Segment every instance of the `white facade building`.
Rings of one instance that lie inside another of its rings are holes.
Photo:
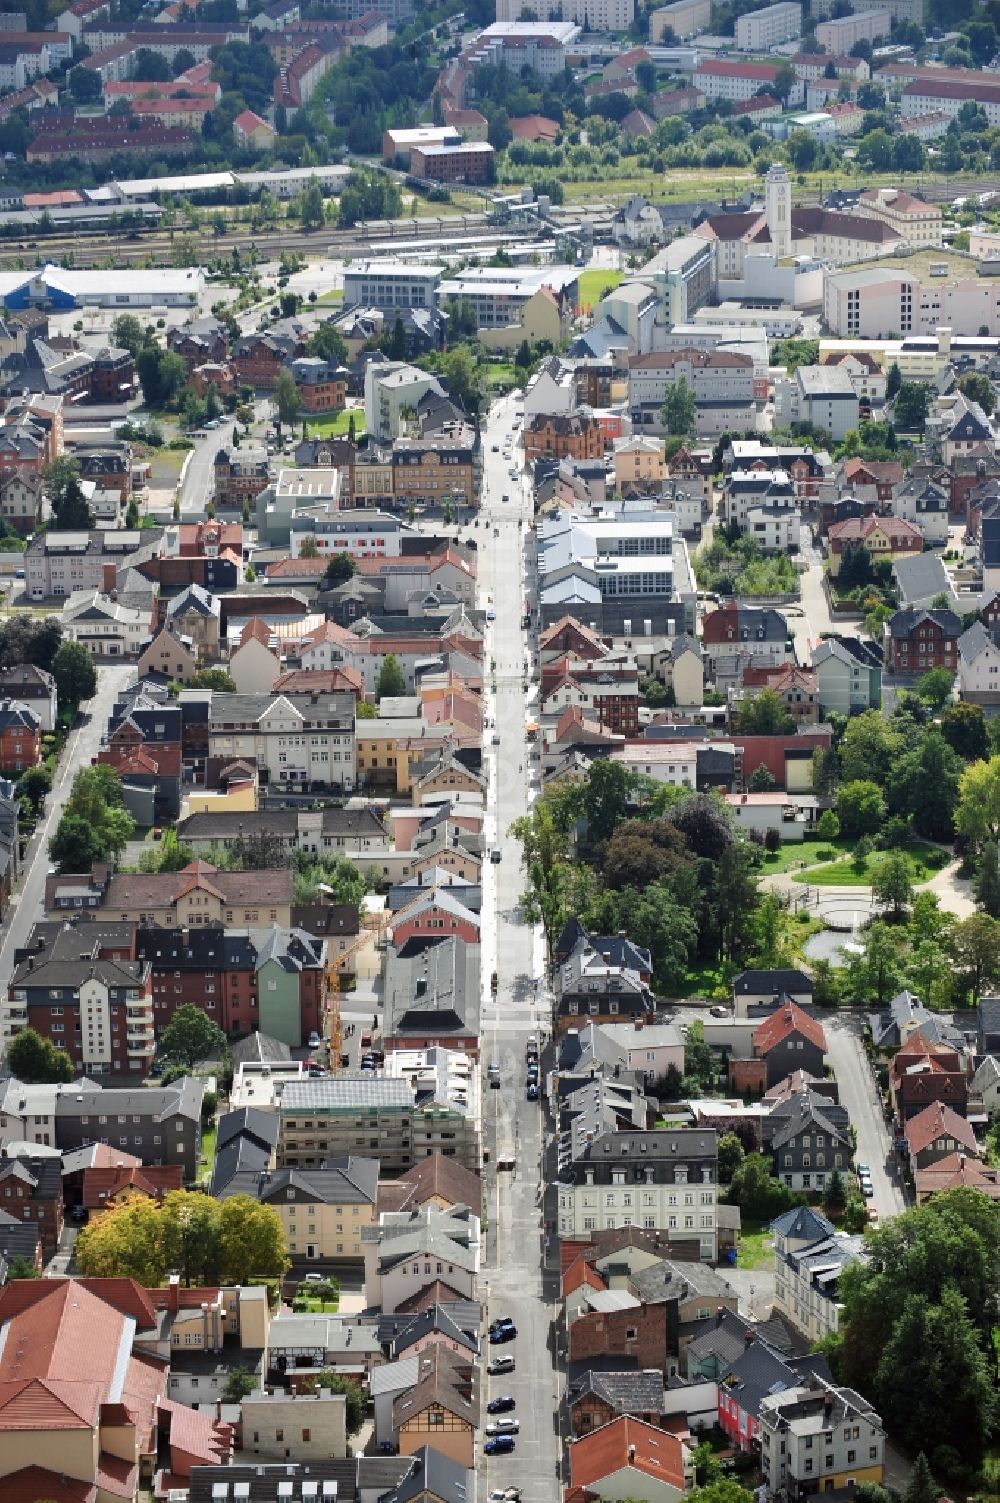
[[[386,260],[359,260],[349,264],[344,273],[344,307],[359,305],[366,308],[437,308],[441,268]]]
[[[802,33],[802,6],[795,0],[779,0],[779,2],[741,16],[737,19],[735,34],[737,50],[753,52],[767,51],[780,44],[800,37]]]

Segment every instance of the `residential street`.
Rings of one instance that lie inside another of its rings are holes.
[[[487,1218],[480,1292],[490,1320],[510,1314],[520,1331],[515,1342],[493,1348],[488,1355],[513,1354],[516,1372],[484,1380],[484,1401],[503,1393],[515,1397],[520,1428],[514,1454],[483,1460],[483,1488],[517,1485],[527,1503],[553,1498],[558,1457],[558,1390],[551,1349],[551,1308],[544,1298],[540,1160],[543,1123],[541,1105],[525,1098],[525,1044],[532,1031],[538,1034],[544,970],[540,934],[524,923],[517,904],[525,882],[518,844],[509,833],[511,822],[526,811],[533,794],[525,728],[532,688],[524,689],[525,634],[521,626],[524,586],[522,546],[531,516],[530,501],[521,482],[510,479],[511,460],[491,451],[509,433],[516,403],[509,398],[495,407],[484,428],[484,492],[479,524],[480,604],[497,614],[487,633],[486,658],[496,660],[495,690],[487,693],[487,715],[494,724],[484,732],[490,779],[486,847],[501,850],[501,863],[484,862],[482,977],[485,985],[480,1049],[484,1063],[484,1143],[491,1157],[484,1171]],[[485,1067],[495,1058],[501,1065],[501,1090],[490,1090]],[[497,998],[490,995],[490,974],[498,972]],[[512,1159],[514,1170],[498,1170],[498,1159]]]
[[[886,1127],[860,1037],[861,1017],[846,1015],[824,1015],[822,1020],[827,1035],[829,1063],[838,1083],[841,1103],[847,1110],[857,1133],[856,1162],[869,1164],[875,1194],[873,1203],[881,1218],[902,1213],[905,1207],[889,1133]]]
[[[47,804],[45,815],[30,843],[20,886],[16,892],[0,935],[0,991],[5,999],[13,967],[14,951],[25,944],[32,924],[43,916],[44,885],[49,866],[48,844],[71,790],[76,770],[89,763],[98,750],[116,696],[135,675],[134,664],[100,664],[97,695],[83,707],[80,723],[68,739]]]

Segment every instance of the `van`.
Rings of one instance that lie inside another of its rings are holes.
[[[514,1157],[499,1157],[497,1161],[497,1169],[501,1172],[513,1172],[515,1168],[515,1161]]]

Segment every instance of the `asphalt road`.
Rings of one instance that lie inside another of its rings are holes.
[[[486,661],[495,660],[496,674],[488,676],[486,750],[489,775],[487,846],[501,850],[500,864],[486,863],[482,965],[484,985],[481,1049],[485,1065],[495,1058],[501,1064],[501,1089],[484,1089],[484,1140],[490,1156],[485,1173],[488,1214],[481,1274],[481,1295],[490,1320],[509,1314],[520,1333],[515,1341],[490,1350],[515,1356],[515,1373],[484,1379],[484,1401],[504,1393],[514,1396],[520,1429],[513,1454],[480,1460],[482,1489],[520,1486],[525,1503],[549,1503],[557,1497],[559,1384],[551,1353],[553,1305],[547,1301],[543,1278],[544,1234],[541,1206],[542,1109],[525,1098],[525,1045],[546,1015],[540,934],[523,920],[518,903],[526,881],[518,844],[509,833],[511,822],[528,809],[536,791],[525,730],[537,689],[525,687],[526,634],[520,625],[525,591],[523,545],[531,515],[530,493],[521,478],[512,481],[509,471],[516,458],[503,458],[504,439],[512,430],[515,402],[508,398],[493,408],[484,430],[484,493],[478,532],[480,604],[497,615],[487,632]],[[495,1000],[490,994],[490,973],[496,968],[499,984]],[[498,1157],[514,1159],[514,1170],[497,1170]]]
[[[898,1166],[860,1038],[860,1018],[849,1015],[836,1015],[822,1018],[827,1037],[829,1062],[838,1083],[841,1104],[846,1108],[857,1135],[856,1161],[869,1165],[875,1195],[872,1202],[881,1219],[901,1213],[906,1208],[900,1184]]]
[[[21,880],[0,933],[0,1015],[3,1037],[7,1035],[7,990],[12,972],[14,952],[25,944],[33,924],[44,916],[44,885],[49,866],[48,847],[49,841],[70,794],[77,769],[88,764],[97,753],[116,696],[135,676],[135,667],[131,663],[99,666],[97,695],[85,705],[77,726],[68,739],[47,804],[44,819],[36,829],[27,852]]]

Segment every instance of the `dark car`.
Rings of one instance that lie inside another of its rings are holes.
[[[507,1395],[501,1395],[490,1401],[487,1406],[487,1412],[491,1414],[508,1412],[515,1408],[516,1402],[513,1396]]]
[[[517,1334],[516,1328],[512,1326],[505,1326],[490,1329],[489,1340],[491,1344],[504,1344],[516,1338]]]
[[[507,1454],[513,1452],[515,1448],[515,1437],[508,1435],[500,1435],[489,1438],[484,1445],[484,1453],[488,1455],[501,1454]]]
[[[530,1101],[537,1101],[539,1092],[537,1083],[534,1081],[529,1081],[526,1090],[526,1098]]]
[[[490,1331],[506,1327],[514,1328],[514,1321],[512,1317],[496,1317],[490,1324]]]

